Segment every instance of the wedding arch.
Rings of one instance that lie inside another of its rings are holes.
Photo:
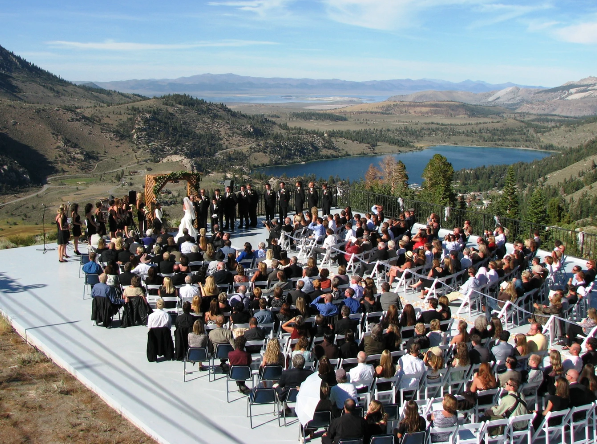
[[[157,201],[157,197],[162,189],[170,182],[177,182],[183,180],[187,181],[187,195],[189,196],[198,194],[200,188],[201,174],[187,171],[179,171],[170,173],[146,175],[145,182],[145,204],[148,211],[146,217],[149,222],[153,221],[155,205]]]

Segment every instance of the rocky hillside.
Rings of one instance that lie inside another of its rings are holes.
[[[101,173],[111,171],[121,166],[144,160],[160,161],[174,157],[189,167],[201,171],[240,169],[244,171],[251,165],[288,162],[346,155],[345,151],[336,147],[332,141],[306,130],[291,131],[260,115],[247,115],[230,109],[224,105],[211,103],[183,95],[170,95],[155,99],[102,89],[94,85],[74,85],[36,66],[0,47],[0,191],[9,191],[19,187],[43,183],[49,175],[58,174]]]
[[[578,81],[568,82],[558,87],[546,89],[523,88],[516,86],[511,86],[500,90],[480,93],[474,93],[459,91],[427,91],[406,95],[392,96],[388,101],[403,102],[426,102],[445,101],[460,102],[479,105],[493,105],[505,107],[520,112],[525,112],[537,114],[551,114],[567,116],[585,116],[597,114],[597,77],[589,77]]]

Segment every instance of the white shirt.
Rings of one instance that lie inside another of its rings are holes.
[[[346,399],[351,398],[357,402],[357,392],[355,386],[351,383],[340,383],[335,386],[332,386],[330,392],[330,401],[336,403],[337,408],[342,409],[344,408],[344,403]]]
[[[350,382],[355,385],[357,389],[364,387],[369,387],[374,377],[374,371],[373,366],[365,363],[358,363],[356,367],[352,368],[349,372]]]
[[[179,292],[181,298],[188,298],[192,299],[195,296],[199,294],[199,290],[196,286],[189,284],[183,285],[185,286],[180,287]]]
[[[166,327],[171,328],[171,319],[170,315],[161,309],[155,309],[148,317],[148,323],[147,325],[149,329],[154,328]]]
[[[345,241],[348,242],[352,237],[356,237],[356,232],[355,230],[351,228],[351,229],[346,231],[345,237]]]
[[[506,239],[504,234],[502,233],[495,235],[495,239],[496,247],[498,248],[502,247],[506,243]]]
[[[583,366],[583,362],[581,357],[579,356],[569,356],[562,364],[564,370],[564,374],[567,370],[572,369],[578,370],[579,374],[582,370]]]
[[[414,388],[418,387],[420,377],[415,378],[409,377],[409,375],[422,374],[425,370],[425,365],[422,359],[415,357],[410,354],[406,354],[399,359],[398,365],[399,369],[398,374],[402,377],[400,385],[400,388]]]
[[[329,220],[328,218],[328,228],[332,229],[335,232],[333,233],[337,233],[338,229],[334,220],[335,219]]]
[[[353,283],[351,283],[350,286],[355,292],[355,293],[353,296],[354,299],[359,300],[363,297],[364,289],[363,287],[357,284]]]
[[[139,263],[135,268],[131,270],[131,273],[141,276],[147,276],[149,268],[153,268],[150,265],[142,263]]]
[[[181,247],[181,252],[182,254],[186,254],[191,253],[192,246],[195,245],[191,242],[186,241],[182,243],[180,249]]]
[[[323,248],[327,249],[331,247],[337,243],[337,241],[336,236],[332,234],[333,235],[328,235],[325,239],[322,245]]]

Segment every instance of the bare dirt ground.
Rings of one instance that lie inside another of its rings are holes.
[[[0,316],[0,397],[0,441],[4,444],[15,444],[78,443],[95,444],[114,443],[123,444],[132,443],[139,444],[155,442],[104,403],[99,397],[89,390],[68,373],[56,365],[44,355],[23,341],[6,320]]]

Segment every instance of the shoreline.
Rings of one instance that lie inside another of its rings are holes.
[[[307,164],[315,162],[339,160],[341,159],[365,157],[376,157],[390,155],[390,156],[397,155],[409,152],[420,151],[435,147],[449,147],[484,148],[511,149],[521,150],[536,151],[550,153],[558,153],[559,151],[525,147],[504,147],[492,146],[470,145],[435,144],[434,144],[432,145],[422,145],[411,148],[406,147],[405,151],[390,153],[385,153],[363,154],[342,156],[330,158],[325,158],[300,162],[295,162],[284,164],[266,165],[253,168],[255,170],[260,170],[266,168],[288,167],[290,166]]]

